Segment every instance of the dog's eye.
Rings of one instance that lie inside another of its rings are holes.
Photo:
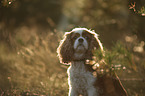
[[[91,36],[92,35],[87,32],[85,32],[82,34],[85,39],[90,40]]]
[[[77,39],[77,36],[74,36],[73,39]]]
[[[83,38],[88,39],[88,37],[86,36]]]
[[[88,40],[91,38],[88,36],[83,37]]]
[[[73,34],[72,34],[71,38],[74,40],[78,38],[80,35],[79,33],[75,33]]]

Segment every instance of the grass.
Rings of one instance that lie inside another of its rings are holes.
[[[53,96],[57,96],[61,94],[62,96],[66,96],[67,94],[68,89],[67,80],[66,68],[62,68],[57,57],[56,50],[60,37],[56,34],[60,34],[61,33],[56,33],[49,31],[50,32],[45,32],[42,34],[38,33],[36,28],[34,28],[30,29],[26,27],[22,27],[15,30],[17,31],[15,37],[14,35],[10,41],[11,45],[16,49],[12,50],[10,46],[4,42],[0,42],[0,67],[1,65],[0,72],[0,92],[1,96]]]
[[[32,87],[32,85],[28,87],[27,85],[22,87],[14,87],[10,77],[8,78],[10,83],[11,83],[10,86],[11,88],[8,90],[2,90],[1,88],[1,96],[59,96],[57,95],[62,96],[67,96],[67,89],[68,91],[67,80],[66,75],[58,74],[54,74],[50,77],[46,78],[42,78],[41,82],[36,82],[32,84],[34,84]]]

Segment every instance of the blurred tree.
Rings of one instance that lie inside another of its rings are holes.
[[[141,10],[141,8],[145,7],[145,0],[129,0],[128,5],[132,4],[136,5],[134,6],[135,10],[128,11],[130,12],[129,17],[130,17],[128,21],[129,28],[132,33],[137,35],[139,39],[145,41],[145,26],[144,28],[145,22],[145,17],[141,15],[137,14],[139,13],[137,12]]]
[[[4,41],[8,41],[10,36],[16,34],[12,31],[17,27],[18,29],[18,27],[24,25],[22,26],[27,26],[29,27],[34,26],[38,26],[43,28],[54,29],[59,21],[62,13],[61,14],[62,4],[62,0],[42,0],[44,1],[38,0],[2,0],[0,4],[0,39]]]

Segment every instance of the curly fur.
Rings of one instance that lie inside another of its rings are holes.
[[[67,62],[67,64],[71,62],[73,59],[72,58],[74,51],[73,46],[72,46],[70,41],[72,40],[70,38],[71,32],[66,32],[64,36],[64,39],[61,41],[57,50],[58,56],[60,60],[61,63],[66,64]]]

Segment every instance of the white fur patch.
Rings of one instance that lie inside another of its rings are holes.
[[[84,96],[97,96],[97,91],[95,87],[94,88],[94,83],[96,80],[96,79],[91,72],[87,71],[85,68],[84,62],[82,61],[74,61],[76,62],[72,62],[71,66],[69,67],[67,73],[68,71],[68,75],[69,89],[69,96],[79,96],[80,94]]]

